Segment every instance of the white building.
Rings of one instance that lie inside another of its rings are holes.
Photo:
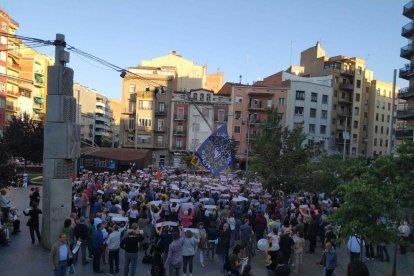
[[[322,148],[327,151],[330,151],[330,146],[333,142],[331,135],[331,125],[332,97],[333,93],[332,84],[332,76],[314,77],[301,77],[283,71],[282,76],[282,81],[290,81],[290,88],[288,92],[288,102],[286,116],[286,125],[291,129],[298,126],[302,126],[306,137],[304,144],[311,144],[317,142],[323,142]]]

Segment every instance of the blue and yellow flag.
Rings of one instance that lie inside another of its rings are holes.
[[[227,130],[227,126],[228,125],[224,124],[212,134],[202,143],[198,149],[195,154],[199,160],[199,164],[203,166],[206,169],[210,171],[213,176],[217,175],[223,170],[233,164],[234,159],[231,142]]]

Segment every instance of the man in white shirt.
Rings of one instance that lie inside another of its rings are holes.
[[[361,249],[364,244],[361,240],[360,236],[352,235],[351,235],[348,240],[347,247],[350,252],[350,261],[357,260],[361,259],[360,258]]]
[[[113,275],[119,272],[119,253],[121,238],[121,234],[118,229],[118,225],[114,225],[113,227],[113,231],[110,233],[106,242],[109,252],[110,275]],[[113,266],[115,262],[115,272]]]
[[[407,246],[406,246],[409,242],[409,237],[411,232],[409,227],[407,221],[404,221],[398,228],[402,241],[401,245],[400,246],[400,253],[403,255],[405,255],[407,250]]]

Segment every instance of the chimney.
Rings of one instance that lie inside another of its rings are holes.
[[[176,55],[176,51],[174,50],[169,52],[171,53],[169,54]]]

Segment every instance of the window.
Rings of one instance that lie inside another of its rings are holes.
[[[379,118],[379,114],[377,113],[376,113],[376,120],[377,122]]]
[[[177,118],[182,120],[183,118],[184,120],[184,108],[178,108],[177,111]]]
[[[378,97],[379,95],[380,97],[381,92],[380,89],[377,89],[376,93]]]
[[[149,92],[150,91],[150,87],[149,86],[145,86],[144,89],[145,92]]]
[[[129,103],[129,111],[130,113],[134,113],[136,108],[136,103],[131,101]]]
[[[325,125],[321,125],[320,128],[320,134],[326,134],[326,126]]]
[[[157,129],[160,131],[162,131],[164,127],[164,119],[158,119],[157,124]]]
[[[206,99],[207,102],[210,102],[211,100],[211,94],[207,94]]]
[[[355,95],[355,101],[358,102],[360,101],[360,95],[361,94],[357,93]]]
[[[378,126],[375,126],[375,133],[378,133]]]
[[[364,118],[368,118],[368,113],[366,112],[364,112]]]
[[[354,128],[358,128],[358,121],[354,121]]]
[[[315,124],[309,124],[309,133],[315,133]]]
[[[135,93],[136,92],[136,88],[135,84],[130,84],[129,87],[129,93]]]
[[[193,125],[192,130],[195,131],[199,131],[200,129],[200,124],[198,123],[193,123]]]
[[[296,93],[296,100],[305,100],[305,91],[301,91],[297,90]]]
[[[193,100],[196,101],[198,100],[198,94],[197,93],[193,93]]]
[[[327,104],[328,102],[328,95],[323,95],[322,98],[322,104]]]
[[[303,114],[304,108],[302,107],[295,107],[295,115],[298,116],[303,116]]]
[[[135,118],[129,118],[128,121],[128,129],[135,129]]]
[[[317,93],[312,92],[311,95],[311,102],[317,102],[317,95],[318,97]]]
[[[388,111],[392,110],[391,109],[391,103],[388,103]]]
[[[177,124],[177,132],[183,132],[184,128],[183,129],[183,124]]]
[[[384,114],[382,114],[381,117],[381,121],[384,122]]]
[[[386,131],[386,135],[390,134],[389,133],[389,127],[387,127]]]
[[[336,89],[334,92],[334,97],[337,97],[338,95],[338,91]]]
[[[377,146],[377,138],[374,138],[374,146]]]
[[[151,101],[146,101],[140,100],[139,103],[139,109],[148,110],[152,110],[152,108],[153,102]]]
[[[356,154],[356,148],[354,147],[352,147],[352,155],[355,156]]]
[[[312,139],[308,139],[308,145],[310,145],[314,144],[314,140]]]
[[[362,67],[360,66],[357,67],[358,71],[358,74],[361,75],[362,73]]]
[[[367,125],[365,123],[363,126],[363,131],[366,131],[367,129]]]
[[[5,51],[1,51],[0,54],[0,60],[5,61],[6,61],[7,57],[7,53]]]
[[[158,135],[157,138],[157,145],[159,146],[163,146],[164,142],[164,136],[162,135]]]
[[[238,119],[236,120],[240,119],[241,115],[241,111],[235,111],[235,119]]]
[[[382,102],[382,109],[385,110],[385,102]]]
[[[1,29],[3,32],[7,32],[8,28],[7,30],[8,27],[6,22],[2,22],[1,25]]]
[[[356,86],[357,88],[361,88],[361,80],[357,80]]]
[[[360,108],[356,107],[354,109],[354,115],[358,116],[359,114],[359,109]]]
[[[234,132],[236,133],[240,133],[241,131],[241,127],[239,126],[234,126]]]
[[[149,135],[139,135],[137,137],[138,139],[138,143],[150,144],[151,142],[151,136]]]
[[[218,121],[220,122],[224,122],[225,112],[225,110],[218,110]]]
[[[192,139],[192,147],[194,150],[197,149],[197,148],[199,144],[199,139]]]
[[[8,44],[7,39],[5,36],[1,36],[0,39],[0,44],[5,45],[7,45]]]
[[[358,136],[357,134],[353,134],[353,142],[357,142]]]
[[[310,117],[312,118],[316,118],[316,109],[315,108],[311,108],[310,111]]]
[[[152,125],[152,119],[148,118],[139,118],[138,121],[138,126],[145,127],[151,127]]]
[[[322,110],[321,113],[321,119],[327,119],[327,110]]]
[[[386,139],[385,142],[385,147],[388,147],[388,139]]]
[[[176,139],[176,143],[175,144],[177,149],[182,149],[184,145],[183,140],[181,137],[177,137]]]
[[[285,103],[285,98],[283,97],[279,97],[278,100],[278,105],[283,106]]]
[[[165,103],[163,102],[159,102],[159,107],[158,111],[162,113],[165,111]]]
[[[381,126],[380,131],[380,132],[382,135],[384,131],[383,126]]]
[[[128,134],[127,139],[128,142],[133,143],[134,141],[134,134]]]
[[[0,108],[4,108],[6,104],[5,101],[5,99],[1,98],[0,99]]]
[[[204,101],[204,95],[202,92],[200,95],[200,101]]]
[[[379,144],[381,147],[382,145],[382,141],[384,140],[380,139]]]
[[[242,103],[242,101],[243,97],[241,96],[236,96],[235,98],[235,102],[238,103]]]
[[[272,101],[270,98],[268,101],[267,99],[267,103],[266,107],[268,108],[272,108],[272,104],[273,106]]]
[[[6,88],[6,84],[4,83],[0,83],[0,92],[5,92]]]
[[[0,73],[2,74],[6,74],[6,67],[2,65],[0,65]],[[12,75],[10,73],[12,72],[10,72],[9,75]]]

